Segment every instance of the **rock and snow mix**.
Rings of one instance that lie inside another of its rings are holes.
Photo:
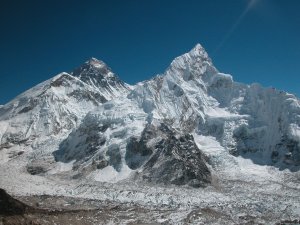
[[[191,51],[174,59],[166,72],[151,79],[131,86],[121,81],[104,62],[92,58],[71,73],[62,73],[42,83],[20,95],[10,102],[0,107],[0,186],[17,195],[36,194],[46,194],[72,196],[139,204],[151,206],[156,205],[191,209],[196,206],[215,208],[220,212],[230,214],[250,214],[254,216],[272,215],[276,218],[294,218],[300,215],[299,181],[300,177],[300,101],[293,95],[270,88],[264,88],[257,84],[247,85],[235,82],[230,75],[220,73],[213,65],[211,60],[201,45],[197,44]]]

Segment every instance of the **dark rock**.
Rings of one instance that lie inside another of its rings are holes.
[[[4,189],[0,189],[0,215],[20,215],[24,214],[29,207],[23,203],[15,199],[8,194],[6,192]]]
[[[167,184],[184,185],[189,185],[193,187],[201,187],[205,186],[211,182],[211,174],[206,164],[207,162],[205,157],[201,151],[196,145],[194,141],[193,136],[189,134],[176,137],[173,131],[164,124],[162,124],[155,133],[155,137],[163,137],[153,148],[153,153],[149,159],[145,164],[142,171],[143,179],[152,182]],[[148,129],[155,129],[152,127],[148,127]]]
[[[131,137],[126,147],[125,161],[130,169],[136,169],[143,165],[148,158],[149,158],[152,153],[152,150],[146,146],[147,141],[153,135],[150,128],[149,130],[147,126],[146,128],[143,132],[139,141],[136,137]]]
[[[99,93],[87,91],[77,90],[75,90],[67,95],[70,97],[72,97],[78,99],[76,100],[80,100],[84,99],[84,100],[93,102],[93,104],[97,106],[103,103],[107,102],[107,99]]]
[[[120,171],[121,169],[121,157],[122,159],[121,155],[120,150],[118,145],[111,145],[106,153],[109,157],[109,165],[113,166],[114,167],[116,171]]]
[[[77,77],[82,81],[92,86],[103,88],[107,89],[108,92],[111,92],[110,86],[113,87],[121,87],[125,89],[127,89],[124,82],[119,79],[117,75],[113,75],[108,76],[110,72],[111,73],[112,73],[110,68],[103,62],[96,59],[91,59],[85,63],[78,68],[75,69],[71,74],[76,77]],[[101,65],[103,66],[96,67],[92,64],[96,64],[94,63]]]
[[[108,166],[109,165],[108,161],[102,160],[104,161],[99,161],[101,162],[97,163],[96,168],[98,169],[102,169]]]
[[[67,74],[62,74],[60,77],[55,80],[51,82],[50,86],[54,87],[65,86],[69,86],[68,81],[74,80],[74,78]]]
[[[42,174],[48,171],[47,170],[45,167],[44,167],[40,165],[28,165],[27,168],[27,172],[31,174],[31,175],[35,175]]]
[[[21,109],[18,113],[20,114],[28,112],[33,109],[34,109],[35,105],[36,107],[38,103],[38,99],[31,99],[27,102],[29,103]]]
[[[56,161],[69,162],[75,160],[79,163],[84,161],[93,155],[105,144],[106,140],[102,134],[108,127],[107,125],[89,124],[87,125],[83,123],[78,129],[73,131],[60,145],[58,150],[53,153]],[[79,143],[78,140],[82,140]],[[75,145],[74,147],[74,143],[78,143]]]

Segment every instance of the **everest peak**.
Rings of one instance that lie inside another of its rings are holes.
[[[84,63],[73,71],[74,72],[71,72],[72,75],[81,78],[79,77],[86,76],[94,76],[109,77],[113,77],[114,75],[110,68],[102,61],[95,58],[91,58]]]
[[[93,57],[91,58],[84,63],[87,64],[97,68],[107,67],[107,66],[103,61],[99,60],[96,58]]]

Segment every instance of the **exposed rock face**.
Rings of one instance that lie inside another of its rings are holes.
[[[195,144],[193,136],[188,134],[182,135],[178,135],[162,123],[158,129],[152,129],[152,133],[156,134],[153,138],[157,140],[151,143],[152,147],[150,149],[154,152],[145,164],[140,175],[145,180],[157,183],[170,184],[183,185],[187,184],[194,187],[201,187],[205,186],[211,182],[211,174],[206,164],[207,163],[205,157],[199,148]]]
[[[125,94],[130,90],[129,86],[119,79],[103,61],[98,60],[94,58],[92,58],[86,62],[81,66],[73,71],[71,74],[76,77],[77,77],[82,81],[87,84],[98,89],[100,93],[102,93],[108,99],[112,99],[121,95]]]
[[[8,194],[7,195],[6,191],[0,188],[0,215],[21,215],[25,213],[30,207],[19,201],[13,198]]]
[[[300,147],[298,142],[294,140],[293,140],[286,136],[282,136],[282,138],[278,144],[276,144],[275,149],[276,150],[273,150],[271,157],[273,162],[276,163],[280,162],[282,160],[286,165],[287,168],[290,165],[300,166]]]
[[[86,122],[81,125],[78,129],[73,131],[60,145],[58,150],[54,152],[55,159],[58,161],[67,162],[74,160],[81,163],[88,159],[92,156],[104,145],[106,141],[105,137],[100,134],[107,129],[107,125],[101,125],[94,123],[90,122]]]
[[[108,165],[111,165],[116,171],[120,172],[122,167],[122,158],[119,146],[117,145],[111,145],[106,152],[106,154],[108,157]]]
[[[36,175],[45,173],[46,171],[47,173],[47,165],[44,165],[43,167],[42,163],[38,163],[37,165],[30,163],[29,165],[28,163],[27,169],[28,173],[32,175]]]
[[[137,169],[143,165],[149,158],[152,155],[153,151],[150,147],[147,146],[147,142],[153,138],[155,138],[155,131],[151,126],[147,126],[143,131],[140,140],[139,140],[135,137],[131,137],[128,142],[126,149],[125,159],[127,164],[129,168],[134,170]]]

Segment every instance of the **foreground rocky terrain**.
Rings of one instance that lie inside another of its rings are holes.
[[[22,225],[65,224],[79,224],[83,225],[102,224],[173,224],[177,223],[184,224],[237,224],[268,224],[277,218],[270,218],[266,215],[259,217],[250,214],[242,213],[234,217],[221,208],[209,207],[192,207],[188,210],[177,207],[173,207],[167,206],[159,208],[151,207],[145,207],[133,204],[121,204],[114,202],[93,200],[93,199],[76,198],[59,196],[35,196],[19,197],[19,201],[13,198],[1,190],[1,199],[2,207],[0,213],[0,224],[7,225],[19,224]],[[299,224],[300,220],[279,220],[274,223],[279,225],[288,224]],[[4,206],[11,210],[5,212]],[[10,199],[4,202],[3,199]]]
[[[274,224],[285,221],[299,220],[300,215],[300,101],[296,96],[273,88],[265,88],[257,84],[248,85],[234,82],[232,76],[218,71],[202,46],[198,44],[189,52],[175,58],[164,73],[132,86],[121,81],[103,61],[92,58],[70,73],[64,72],[28,90],[0,108],[0,187],[27,204],[42,211],[25,213],[25,217],[38,219],[38,223],[60,223],[68,219],[70,224],[75,224],[83,218],[80,224],[141,224],[145,223],[170,224]]]

